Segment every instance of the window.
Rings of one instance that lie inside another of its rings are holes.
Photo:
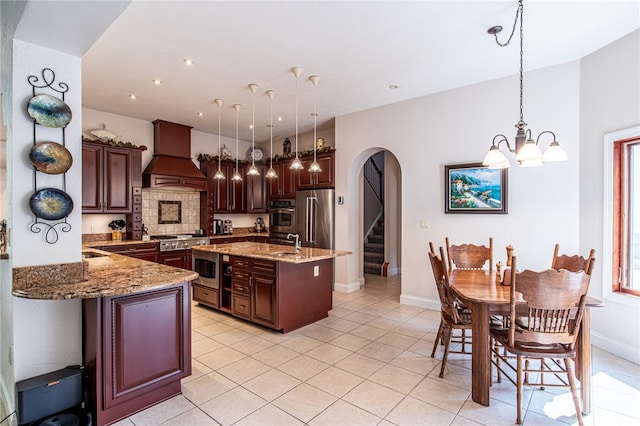
[[[625,139],[613,141],[613,192],[613,208],[612,273],[613,291],[632,294],[640,296],[640,136]]]

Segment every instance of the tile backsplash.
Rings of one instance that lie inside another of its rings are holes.
[[[196,191],[180,191],[147,189],[142,189],[142,217],[144,225],[149,229],[149,235],[174,234],[190,234],[200,227],[200,193]],[[181,223],[163,224],[158,224],[158,211],[159,201],[181,201]]]

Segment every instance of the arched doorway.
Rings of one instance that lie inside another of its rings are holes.
[[[401,174],[399,162],[391,152],[383,149],[379,149],[371,154],[361,167],[360,180],[360,196],[361,222],[358,226],[362,233],[362,250],[361,263],[364,278],[366,274],[381,275],[399,275],[401,271]]]

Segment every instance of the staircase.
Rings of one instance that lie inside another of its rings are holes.
[[[370,233],[368,234],[364,244],[364,273],[370,274],[381,275],[381,267],[384,262],[384,231],[383,222],[379,221],[377,226],[373,227]]]

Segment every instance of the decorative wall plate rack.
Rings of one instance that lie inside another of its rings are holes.
[[[53,86],[56,78],[54,71],[49,68],[44,68],[41,73],[41,77],[30,75],[27,80],[32,87],[32,98],[28,101],[27,112],[33,121],[33,144],[30,154],[30,161],[33,166],[34,180],[33,193],[30,199],[29,205],[34,217],[34,222],[30,227],[31,232],[36,233],[44,232],[44,238],[47,243],[54,244],[58,242],[59,236],[58,229],[62,232],[69,232],[72,228],[67,219],[73,208],[73,201],[66,191],[66,173],[72,163],[72,156],[66,148],[65,132],[68,124],[72,118],[72,111],[65,101],[65,93],[69,90],[69,86],[62,81]],[[37,136],[38,125],[53,128],[59,128],[61,133],[61,140],[59,144],[54,141],[44,141],[38,142]],[[38,181],[39,173],[61,175],[61,188],[39,188]],[[42,93],[36,93],[36,88],[56,92],[52,94]],[[46,152],[42,148],[46,146]]]

